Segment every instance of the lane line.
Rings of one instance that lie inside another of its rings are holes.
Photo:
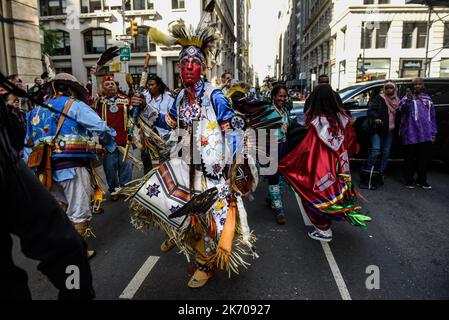
[[[341,296],[343,300],[352,300],[352,299],[348,290],[345,282],[339,268],[334,256],[328,243],[320,241],[325,255],[330,267],[335,281]],[[302,204],[301,198],[295,193],[296,198],[303,218],[305,225],[309,227],[313,225],[308,217]]]
[[[119,299],[127,299],[131,300],[140,287],[156,264],[160,257],[150,256],[143,265],[128,285],[120,296]]]
[[[297,193],[295,192],[294,192],[296,199],[300,208],[301,212],[305,225],[309,227],[313,225],[309,218],[305,212],[305,210],[302,203],[301,199]]]
[[[330,247],[328,243],[320,241],[327,259],[331,269],[338,288],[341,296],[343,300],[352,300],[350,294],[348,290],[345,282],[338,266],[335,259]]]

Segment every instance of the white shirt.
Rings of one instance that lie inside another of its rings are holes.
[[[141,116],[151,124],[155,121],[160,114],[168,114],[175,101],[175,100],[170,93],[166,92],[155,99],[153,99],[149,91],[146,91],[143,93],[146,99],[147,106],[142,113]],[[160,136],[163,136],[169,133],[167,130],[157,127],[156,128]]]

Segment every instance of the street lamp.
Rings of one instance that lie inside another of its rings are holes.
[[[362,22],[362,44],[363,48],[361,62],[361,68],[362,82],[364,81],[365,77],[365,60],[366,44],[365,27],[365,22]]]

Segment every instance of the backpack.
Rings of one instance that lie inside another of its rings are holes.
[[[374,190],[378,189],[381,184],[382,177],[379,171],[374,170],[374,165],[373,167],[366,169],[368,168],[361,168],[360,171],[360,186],[359,184],[360,189],[363,189]]]

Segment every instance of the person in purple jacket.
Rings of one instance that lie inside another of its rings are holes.
[[[432,145],[435,141],[437,133],[435,110],[434,104],[430,96],[425,93],[425,88],[423,79],[419,78],[415,78],[412,83],[413,85],[413,93],[409,88],[405,97],[401,100],[400,107],[402,116],[400,133],[405,149],[405,181],[407,188],[413,189],[416,181],[416,186],[429,190],[433,188],[427,183],[427,168],[430,158],[432,150]],[[415,182],[414,178],[415,170],[419,174]]]

